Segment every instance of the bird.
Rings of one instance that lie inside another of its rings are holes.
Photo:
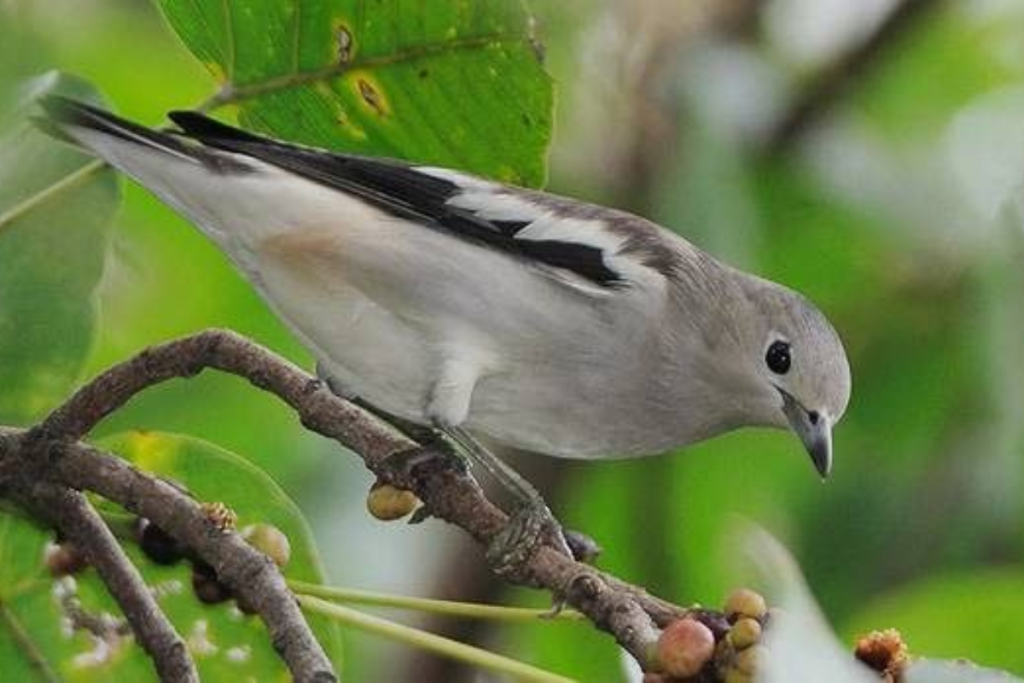
[[[359,399],[387,415],[440,430],[517,495],[524,521],[551,516],[536,490],[491,452],[482,440],[551,456],[592,460],[661,454],[743,427],[782,428],[796,433],[822,479],[829,475],[833,459],[832,430],[846,411],[851,391],[851,370],[840,336],[821,310],[795,290],[727,265],[670,230],[637,215],[575,199],[486,179],[460,170],[309,147],[256,135],[192,111],[171,111],[172,131],[148,128],[91,105],[55,95],[43,99],[47,127],[126,174],[180,213],[220,248],[316,359],[320,373],[341,396]]]

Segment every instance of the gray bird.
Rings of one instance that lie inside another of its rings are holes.
[[[221,248],[317,359],[333,385],[387,413],[444,431],[526,501],[530,516],[546,510],[535,491],[477,442],[476,434],[506,445],[560,457],[595,459],[659,453],[745,426],[789,427],[801,439],[820,475],[827,476],[832,463],[831,430],[845,412],[851,389],[850,369],[841,341],[825,316],[799,293],[723,264],[670,231],[635,215],[567,198],[492,182],[460,171],[314,149],[256,136],[189,111],[169,114],[180,132],[157,132],[72,100],[51,97],[43,104],[60,133],[127,174],[185,216]]]

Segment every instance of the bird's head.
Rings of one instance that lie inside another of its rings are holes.
[[[801,440],[822,478],[829,474],[832,461],[832,429],[845,412],[851,392],[851,377],[847,356],[837,333],[821,311],[800,294],[770,282],[757,280],[747,293],[751,306],[745,308],[741,334],[748,399],[746,409],[761,424],[791,429]]]

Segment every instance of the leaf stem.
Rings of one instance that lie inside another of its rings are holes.
[[[28,197],[0,215],[0,233],[28,212],[51,199],[54,195],[75,187],[91,176],[96,173],[106,165],[103,161],[97,159],[88,163],[34,194]]]
[[[412,646],[496,672],[509,675],[519,680],[540,683],[572,683],[572,679],[564,677],[489,651],[355,610],[308,595],[298,595],[297,599],[301,607],[310,612],[317,613],[349,626]]]
[[[582,614],[574,610],[563,610],[555,614],[549,610],[522,608],[395,595],[337,587],[326,586],[288,579],[288,586],[297,594],[344,603],[412,610],[430,613],[472,618],[515,622],[524,621],[580,621],[585,619]]]

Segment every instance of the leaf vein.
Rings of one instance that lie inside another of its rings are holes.
[[[330,65],[322,68],[285,74],[242,85],[228,84],[213,100],[211,108],[254,98],[265,94],[299,87],[322,81],[330,81],[355,69],[377,68],[427,58],[456,50],[471,50],[514,43],[530,44],[527,39],[517,37],[510,39],[507,35],[493,34],[425,45],[374,57],[357,58],[347,63]]]

